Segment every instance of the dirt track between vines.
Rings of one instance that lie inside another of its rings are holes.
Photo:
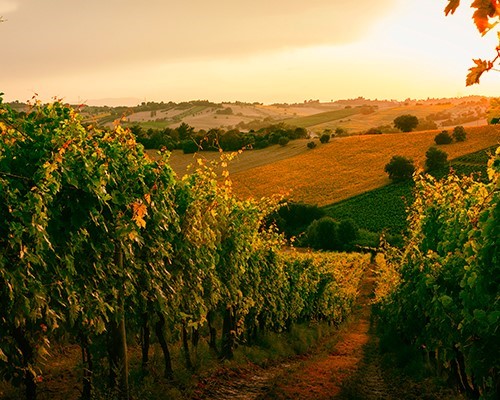
[[[219,376],[206,382],[202,389],[194,399],[199,400],[323,400],[329,399],[350,400],[416,400],[420,399],[433,400],[457,400],[464,399],[451,390],[436,386],[430,379],[417,382],[401,373],[396,367],[384,365],[379,348],[379,339],[372,328],[370,298],[373,291],[374,282],[373,273],[368,272],[363,282],[360,295],[353,314],[338,330],[331,335],[322,339],[310,353],[290,359],[268,368],[253,366],[239,372],[226,371]]]
[[[306,355],[297,357],[280,364],[267,368],[256,367],[241,373],[227,374],[223,378],[213,380],[206,385],[199,398],[208,400],[215,399],[221,400],[230,399],[246,400],[255,399],[330,399],[340,395],[347,381],[355,374],[362,362],[364,355],[364,348],[371,339],[370,330],[370,310],[369,299],[373,286],[373,280],[371,274],[364,279],[360,297],[353,316],[334,334],[323,339],[313,351]],[[371,378],[369,384],[374,387],[374,391],[383,395],[384,385],[382,377],[375,370],[370,372]],[[387,397],[363,397],[367,399],[385,398]]]

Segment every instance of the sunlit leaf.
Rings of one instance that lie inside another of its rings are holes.
[[[456,10],[458,7],[460,3],[460,0],[449,0],[448,4],[445,9],[445,15],[448,15],[449,13],[453,14]]]

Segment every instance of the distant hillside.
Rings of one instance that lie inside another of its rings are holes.
[[[353,136],[334,139],[329,143],[295,156],[257,167],[241,171],[232,175],[234,189],[242,196],[260,197],[275,194],[289,194],[289,198],[321,206],[330,204],[390,183],[384,168],[393,155],[401,155],[413,158],[418,166],[422,167],[425,161],[425,153],[430,146],[434,145],[434,138],[438,130],[424,132]],[[500,127],[495,126],[467,127],[467,138],[465,142],[438,146],[447,153],[449,159],[486,148],[500,143]],[[306,140],[302,143],[306,147]]]
[[[484,124],[489,106],[489,98],[477,96],[470,96],[462,98],[395,101],[391,100],[374,100],[359,98],[323,103],[316,101],[305,101],[305,103],[264,105],[260,103],[235,102],[231,103],[216,103],[205,100],[197,100],[179,103],[169,102],[144,102],[134,107],[121,106],[117,107],[84,105],[79,107],[82,114],[87,120],[102,125],[112,125],[115,120],[121,120],[125,126],[140,124],[144,129],[153,128],[178,127],[183,121],[197,130],[217,128],[229,129],[236,128],[243,131],[256,130],[273,123],[284,122],[288,125],[307,128],[311,133],[319,134],[325,130],[341,128],[348,134],[356,134],[363,133],[371,128],[381,128],[384,132],[393,130],[393,119],[402,114],[414,114],[422,121],[435,122],[438,128],[448,126],[472,124],[476,126]],[[20,103],[12,103],[18,108],[26,106]]]

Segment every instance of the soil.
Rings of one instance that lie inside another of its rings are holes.
[[[417,382],[406,376],[395,368],[386,365],[379,350],[379,341],[371,321],[371,312],[370,297],[373,290],[373,276],[368,276],[364,281],[355,313],[336,333],[325,339],[312,351],[307,355],[294,358],[268,368],[253,366],[241,371],[224,371],[202,383],[195,400],[227,400],[231,399],[244,400],[284,399],[307,400],[339,399],[344,400],[396,400],[403,399],[450,400],[463,398],[450,390],[444,389],[429,379]]]

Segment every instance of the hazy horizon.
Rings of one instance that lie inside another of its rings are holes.
[[[4,92],[6,101],[27,101],[37,92],[42,102],[58,96],[69,102],[90,103],[97,100],[182,101],[205,99],[216,102],[235,101],[274,103],[299,103],[307,99],[318,99],[323,102],[360,97],[391,100],[464,97],[470,95],[494,96],[500,92],[500,80],[495,72],[483,75],[480,85],[465,87],[465,77],[473,58],[492,58],[498,37],[493,33],[482,38],[470,19],[473,12],[466,6],[460,7],[456,14],[445,18],[443,10],[448,1],[422,0],[417,3],[403,0],[355,1],[312,0],[306,3],[296,0],[269,2],[257,0],[252,3],[218,0],[209,3],[199,0],[179,2],[151,0],[146,4],[133,0],[119,0],[77,2],[52,0],[0,0],[0,14],[5,20],[0,26],[0,40],[4,62],[0,64],[0,91]]]

